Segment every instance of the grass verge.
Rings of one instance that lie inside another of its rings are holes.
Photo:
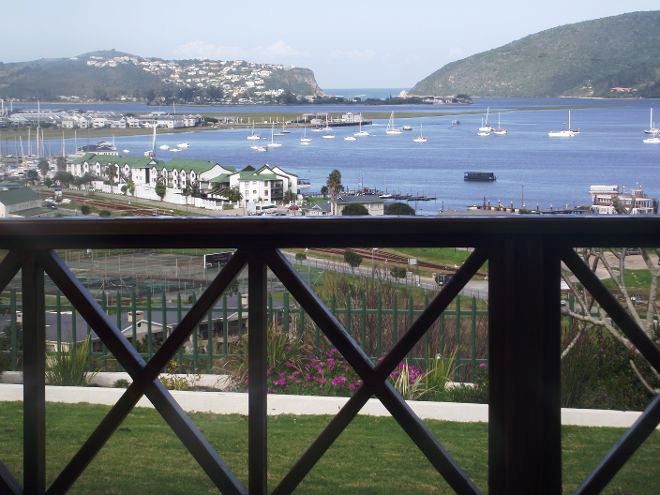
[[[311,494],[409,494],[438,494],[453,493],[392,418],[358,417],[341,436],[303,482],[296,493]],[[155,410],[135,409],[72,488],[73,494],[205,494],[218,492]],[[83,404],[71,405],[48,403],[47,408],[47,474],[50,483],[107,411],[108,407]],[[280,416],[269,418],[269,483],[271,491],[289,468],[328,422],[329,417],[309,416]],[[622,434],[624,430],[609,428],[563,427],[564,492],[573,491]],[[487,478],[487,425],[428,421],[427,425],[478,485],[484,490]],[[192,414],[193,419],[241,481],[247,483],[247,417],[232,415]],[[655,432],[610,484],[605,493],[628,494],[656,494],[660,446],[660,432]],[[22,404],[4,402],[0,408],[0,458],[16,476],[21,476],[22,448]]]

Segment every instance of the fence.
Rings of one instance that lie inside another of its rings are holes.
[[[135,290],[128,299],[120,290],[113,293],[103,291],[98,302],[145,359],[150,359],[192,306],[197,297],[197,292],[181,292],[153,297],[148,292],[140,301]],[[486,360],[487,334],[487,310],[478,298],[458,296],[452,306],[442,313],[426,334],[424,339],[408,353],[408,359],[424,365],[429,359],[456,351],[456,379],[470,378],[470,368]],[[209,311],[177,354],[177,365],[193,372],[213,372],[219,370],[232,352],[232,344],[247,332],[248,307],[244,302],[247,295],[239,292],[233,295],[223,294],[214,307]],[[429,303],[429,293],[425,292],[423,305],[415,303],[412,296],[402,300],[395,296],[390,307],[384,307],[380,299],[376,307],[369,307],[364,293],[359,305],[353,305],[349,298],[339,302],[334,294],[328,303],[331,310],[342,322],[349,333],[375,361],[389,350]],[[116,361],[71,304],[57,290],[45,307],[48,322],[47,347],[50,351],[66,349],[73,343],[83,342],[89,337],[90,365],[99,371],[114,371],[118,369]],[[320,329],[286,291],[268,294],[267,319],[274,328],[311,345],[317,351],[327,350],[329,346]],[[19,334],[22,312],[19,291],[13,289],[4,293],[7,304],[0,304],[0,314],[5,315],[5,342],[0,349],[8,358],[10,370],[20,370],[22,366],[22,345]]]
[[[478,270],[488,261],[488,367],[489,387],[488,492],[492,494],[558,494],[562,492],[560,376],[561,297],[560,290],[562,263],[579,280],[656,372],[660,374],[660,350],[576,253],[574,247],[651,247],[660,245],[660,218],[523,217],[510,218],[305,218],[253,219],[195,218],[22,221],[10,220],[0,223],[0,247],[10,250],[0,264],[0,289],[21,271],[24,340],[23,463],[23,487],[4,465],[0,463],[0,491],[13,494],[63,493],[68,491],[142,397],[146,396],[219,490],[234,494],[263,494],[268,493],[267,350],[269,268],[363,381],[360,387],[272,490],[277,494],[291,494],[338,438],[374,394],[429,461],[457,494],[480,494],[479,488],[386,379],[425,335]],[[347,319],[343,324],[294,269],[280,250],[285,248],[348,247],[354,246],[475,247],[463,265],[412,323],[377,365],[350,335],[359,332]],[[148,362],[139,354],[55,250],[70,248],[209,248],[227,240],[237,250],[222,271],[214,278]],[[161,371],[200,324],[218,298],[247,265],[250,336],[248,343],[248,483],[245,487],[158,379]],[[134,380],[49,487],[46,464],[45,336],[46,332],[44,279],[46,275],[59,287]],[[627,431],[577,490],[578,494],[600,493],[660,423],[660,396],[654,397],[634,425]]]

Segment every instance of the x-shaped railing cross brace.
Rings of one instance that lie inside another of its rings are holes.
[[[113,324],[109,317],[53,251],[42,257],[44,269],[94,330],[101,340],[132,377],[133,382],[49,488],[47,494],[57,494],[66,492],[87,466],[142,396],[146,395],[155,407],[214,483],[225,493],[243,494],[245,490],[203,435],[158,379],[158,375],[208,311],[220,295],[242,269],[248,259],[240,251],[235,254],[181,321],[147,364],[131,344]]]
[[[373,365],[370,359],[339,321],[324,305],[302,278],[298,275],[284,256],[279,251],[270,251],[264,255],[267,264],[321,330],[363,380],[363,384],[345,405],[274,490],[273,494],[287,494],[292,492],[318,460],[353,419],[371,396],[375,394],[451,487],[459,493],[474,494],[480,491],[432,434],[387,379],[390,374],[403,359],[486,260],[485,254],[478,248],[470,256],[443,289],[432,301],[399,341],[377,366]]]

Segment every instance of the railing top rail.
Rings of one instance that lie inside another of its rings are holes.
[[[660,246],[660,216],[611,216],[561,216],[517,216],[478,217],[472,216],[420,217],[386,217],[272,218],[257,217],[241,218],[177,217],[128,217],[108,219],[90,218],[61,218],[41,220],[4,220],[0,222],[0,248],[28,247],[33,248],[111,247],[116,248],[147,247],[258,247],[323,247],[470,246],[488,245],[492,241],[499,238],[535,239],[565,245],[586,247],[609,246],[623,247]]]

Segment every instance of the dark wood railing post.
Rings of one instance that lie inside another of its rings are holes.
[[[541,241],[527,238],[522,240],[510,239],[498,241],[491,245],[489,271],[489,381],[489,494],[561,494],[560,351],[560,263],[556,250]]]
[[[34,252],[29,252],[24,257],[22,273],[23,347],[24,402],[24,494],[43,494],[45,490],[45,433],[45,314],[44,275],[43,267]]]
[[[256,495],[266,494],[267,490],[267,342],[267,316],[266,312],[267,290],[267,272],[265,263],[258,255],[253,253],[248,259],[248,349],[249,427],[249,493]]]

